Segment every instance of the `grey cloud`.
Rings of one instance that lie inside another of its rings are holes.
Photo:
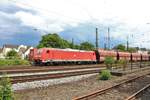
[[[19,7],[12,3],[5,4],[1,3],[3,4],[0,4],[0,11],[3,12],[10,14],[13,14],[19,11],[29,12],[33,14],[36,14],[36,11],[29,9],[31,10],[27,9],[26,9]]]

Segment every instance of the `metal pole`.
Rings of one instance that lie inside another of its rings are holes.
[[[131,71],[133,66],[132,64],[133,58],[132,53],[131,52]]]
[[[96,47],[97,51],[99,46],[98,45],[98,28],[96,28]]]
[[[108,26],[108,49],[110,49],[110,28]]]
[[[104,48],[106,51],[107,47],[107,37],[105,35],[104,40]]]
[[[127,52],[129,47],[128,37],[127,35]]]
[[[72,38],[72,48],[74,48],[74,38]]]
[[[141,62],[142,64],[142,53],[141,56],[140,65],[140,69],[142,67]]]

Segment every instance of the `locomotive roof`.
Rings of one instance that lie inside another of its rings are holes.
[[[40,48],[43,49],[48,49],[55,50],[68,51],[72,51],[85,52],[94,52],[92,51],[80,50],[67,48],[66,49],[54,48]]]

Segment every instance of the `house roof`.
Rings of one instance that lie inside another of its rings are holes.
[[[26,49],[25,48],[21,48],[20,47],[19,52],[25,53],[26,51]]]
[[[6,44],[3,46],[6,48],[13,48],[17,49],[18,47],[18,45]]]
[[[30,50],[31,46],[27,46],[27,50],[26,48],[25,53],[29,48]]]
[[[21,47],[19,50],[20,53],[24,53],[30,49],[31,47],[32,46],[27,46],[27,48]]]

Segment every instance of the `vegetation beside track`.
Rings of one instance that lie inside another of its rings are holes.
[[[17,65],[30,65],[29,61],[25,59],[21,59],[21,55],[20,57],[19,54],[14,50],[10,50],[12,51],[9,51],[6,55],[5,59],[0,59],[0,68],[7,68],[5,67],[9,68],[7,67],[13,67]]]
[[[9,78],[8,79],[7,75],[4,75],[2,79],[1,77],[0,84],[0,100],[16,100],[14,98],[14,94],[12,89],[12,85]]]
[[[107,80],[111,78],[111,74],[109,70],[102,70],[100,74],[98,75],[100,75],[100,79],[103,80]]]
[[[13,65],[30,65],[29,61],[20,59],[0,59],[0,68],[9,67],[13,67]]]

